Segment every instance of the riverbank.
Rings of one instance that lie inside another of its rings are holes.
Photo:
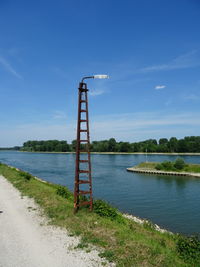
[[[165,155],[184,156],[199,156],[200,154],[200,153],[171,153],[151,152],[118,152],[89,152],[92,154],[97,154],[114,155]],[[77,152],[56,152],[38,151],[17,151],[20,152],[33,153],[56,154],[74,154]],[[4,151],[3,149],[2,151]]]
[[[158,163],[160,162],[143,162],[138,165],[133,167],[127,168],[127,171],[132,172],[140,173],[151,174],[174,176],[184,176],[195,177],[200,178],[200,172],[195,171],[197,172],[185,171],[184,169],[179,171],[164,170],[160,170],[156,169],[156,165],[160,164]],[[200,165],[194,164],[187,164],[187,169],[191,170],[196,169],[200,169]]]
[[[64,197],[57,194],[58,185],[50,184],[37,180],[32,176],[26,175],[20,171],[2,164],[0,166],[0,173],[10,181],[22,194],[32,198],[39,204],[42,209],[44,214],[48,217],[52,225],[60,226],[69,231],[70,235],[80,236],[81,240],[77,247],[89,249],[89,244],[97,246],[101,249],[100,256],[105,257],[110,261],[115,263],[119,266],[192,266],[181,258],[177,250],[177,244],[179,237],[166,232],[164,233],[157,231],[151,223],[147,222],[140,224],[128,218],[124,218],[122,214],[111,207],[109,209],[105,204],[101,204],[98,211],[106,211],[102,213],[93,212],[89,214],[88,209],[81,209],[75,216],[73,213],[73,195],[66,189],[67,195]]]

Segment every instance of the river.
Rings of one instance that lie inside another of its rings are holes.
[[[122,211],[139,217],[148,219],[162,227],[171,231],[186,234],[191,234],[200,233],[200,179],[188,177],[151,175],[126,172],[126,167],[131,167],[146,160],[146,156],[133,154],[123,155],[97,154],[92,154],[93,187],[94,199],[100,198],[107,201]],[[0,162],[8,164],[22,169],[50,182],[65,185],[73,191],[74,177],[75,154],[65,154],[31,153],[12,151],[0,151]],[[147,160],[152,161],[174,160],[178,157],[174,155],[148,155]],[[181,156],[187,163],[200,163],[200,156]]]

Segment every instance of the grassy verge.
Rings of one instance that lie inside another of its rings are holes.
[[[134,168],[145,169],[147,169],[154,170],[156,166],[158,163],[156,162],[142,162],[136,166],[134,166]]]
[[[196,173],[200,173],[200,164],[190,164],[183,162],[185,161],[180,162],[177,160],[181,160],[179,159],[178,158],[175,162],[167,161],[161,162],[163,163],[155,162],[143,162],[136,166],[134,167],[136,168],[154,170],[161,170],[168,171],[183,172]],[[180,163],[180,166],[176,164],[177,162]]]
[[[45,214],[50,220],[51,224],[63,227],[69,231],[71,235],[81,236],[81,242],[77,247],[89,249],[88,244],[93,244],[103,249],[100,255],[111,261],[115,262],[117,266],[166,266],[200,266],[200,261],[196,254],[200,249],[194,249],[194,257],[190,259],[190,252],[187,257],[188,249],[184,252],[186,242],[184,238],[177,235],[171,235],[168,233],[161,233],[155,230],[151,224],[146,223],[141,225],[129,219],[124,218],[121,213],[103,201],[96,201],[94,204],[94,212],[89,212],[88,209],[81,209],[75,216],[73,213],[73,195],[66,187],[42,182],[36,179],[29,174],[15,169],[0,163],[0,174],[7,178],[22,194],[32,198],[41,206]],[[187,242],[189,249],[191,249],[191,244]],[[198,240],[196,245],[199,246]]]

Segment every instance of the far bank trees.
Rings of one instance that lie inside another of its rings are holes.
[[[174,153],[179,153],[183,152],[183,153],[187,152],[194,153],[200,152],[200,136],[189,136],[179,140],[175,137],[171,137],[170,139],[162,138],[157,141],[156,139],[149,139],[144,141],[131,143],[129,142],[117,142],[114,137],[107,140],[97,141],[93,141],[90,146],[90,150],[93,152],[156,152],[167,153],[165,152]],[[22,151],[55,152],[72,152],[76,150],[76,140],[73,140],[71,144],[68,144],[67,141],[61,140],[63,141],[55,140],[45,140],[47,141],[41,140],[43,141],[28,141],[23,144]],[[81,148],[84,148],[83,144]]]

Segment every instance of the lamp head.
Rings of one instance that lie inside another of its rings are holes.
[[[82,78],[82,82],[86,79],[107,79],[110,77],[107,75],[102,74],[100,75],[87,76]]]
[[[96,79],[96,78],[99,79],[108,79],[110,77],[107,75],[101,74],[103,75],[96,75],[92,76]]]

